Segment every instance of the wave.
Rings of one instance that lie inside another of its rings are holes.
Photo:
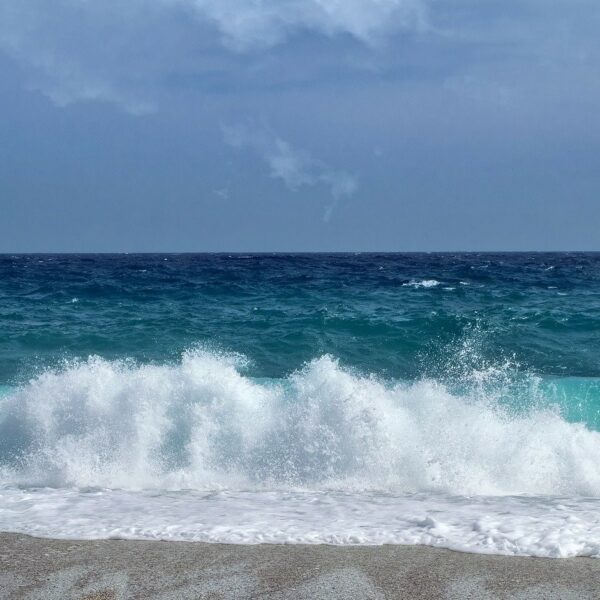
[[[426,279],[422,280],[412,280],[409,282],[403,284],[403,287],[426,288],[431,288],[440,285],[440,282],[434,279]]]
[[[149,489],[228,490],[296,490],[379,491],[404,494],[430,492],[454,495],[543,495],[600,496],[600,434],[579,423],[568,422],[555,410],[533,401],[529,409],[512,410],[493,395],[466,385],[459,391],[438,381],[385,381],[342,368],[335,359],[325,355],[283,379],[257,379],[245,375],[246,361],[243,357],[204,351],[186,352],[176,365],[142,365],[129,361],[108,361],[96,357],[47,372],[0,397],[0,482],[6,486],[92,487],[132,490]]]

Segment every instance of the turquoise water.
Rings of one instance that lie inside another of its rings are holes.
[[[542,556],[600,556],[600,254],[351,254],[345,255],[36,255],[0,257],[0,529],[57,537],[118,537],[256,543],[266,542],[430,544],[469,551]]]

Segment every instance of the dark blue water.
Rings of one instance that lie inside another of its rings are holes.
[[[600,254],[506,254],[160,255],[29,255],[0,257],[0,384],[14,384],[63,359],[96,355],[111,359],[125,357],[154,362],[178,360],[182,352],[198,345],[245,354],[251,360],[250,371],[256,377],[280,377],[325,353],[360,371],[398,378],[437,376],[447,371],[449,359],[467,342],[475,349],[462,359],[488,365],[511,361],[521,369],[541,375],[600,377]]]

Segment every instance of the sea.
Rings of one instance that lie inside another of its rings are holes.
[[[0,255],[0,530],[58,539],[151,539],[250,544],[425,545],[477,553],[549,557],[600,556],[600,254],[581,253],[231,254]]]

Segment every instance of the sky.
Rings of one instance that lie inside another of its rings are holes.
[[[0,252],[323,251],[600,250],[600,3],[596,0],[46,0],[1,0],[0,5]]]

